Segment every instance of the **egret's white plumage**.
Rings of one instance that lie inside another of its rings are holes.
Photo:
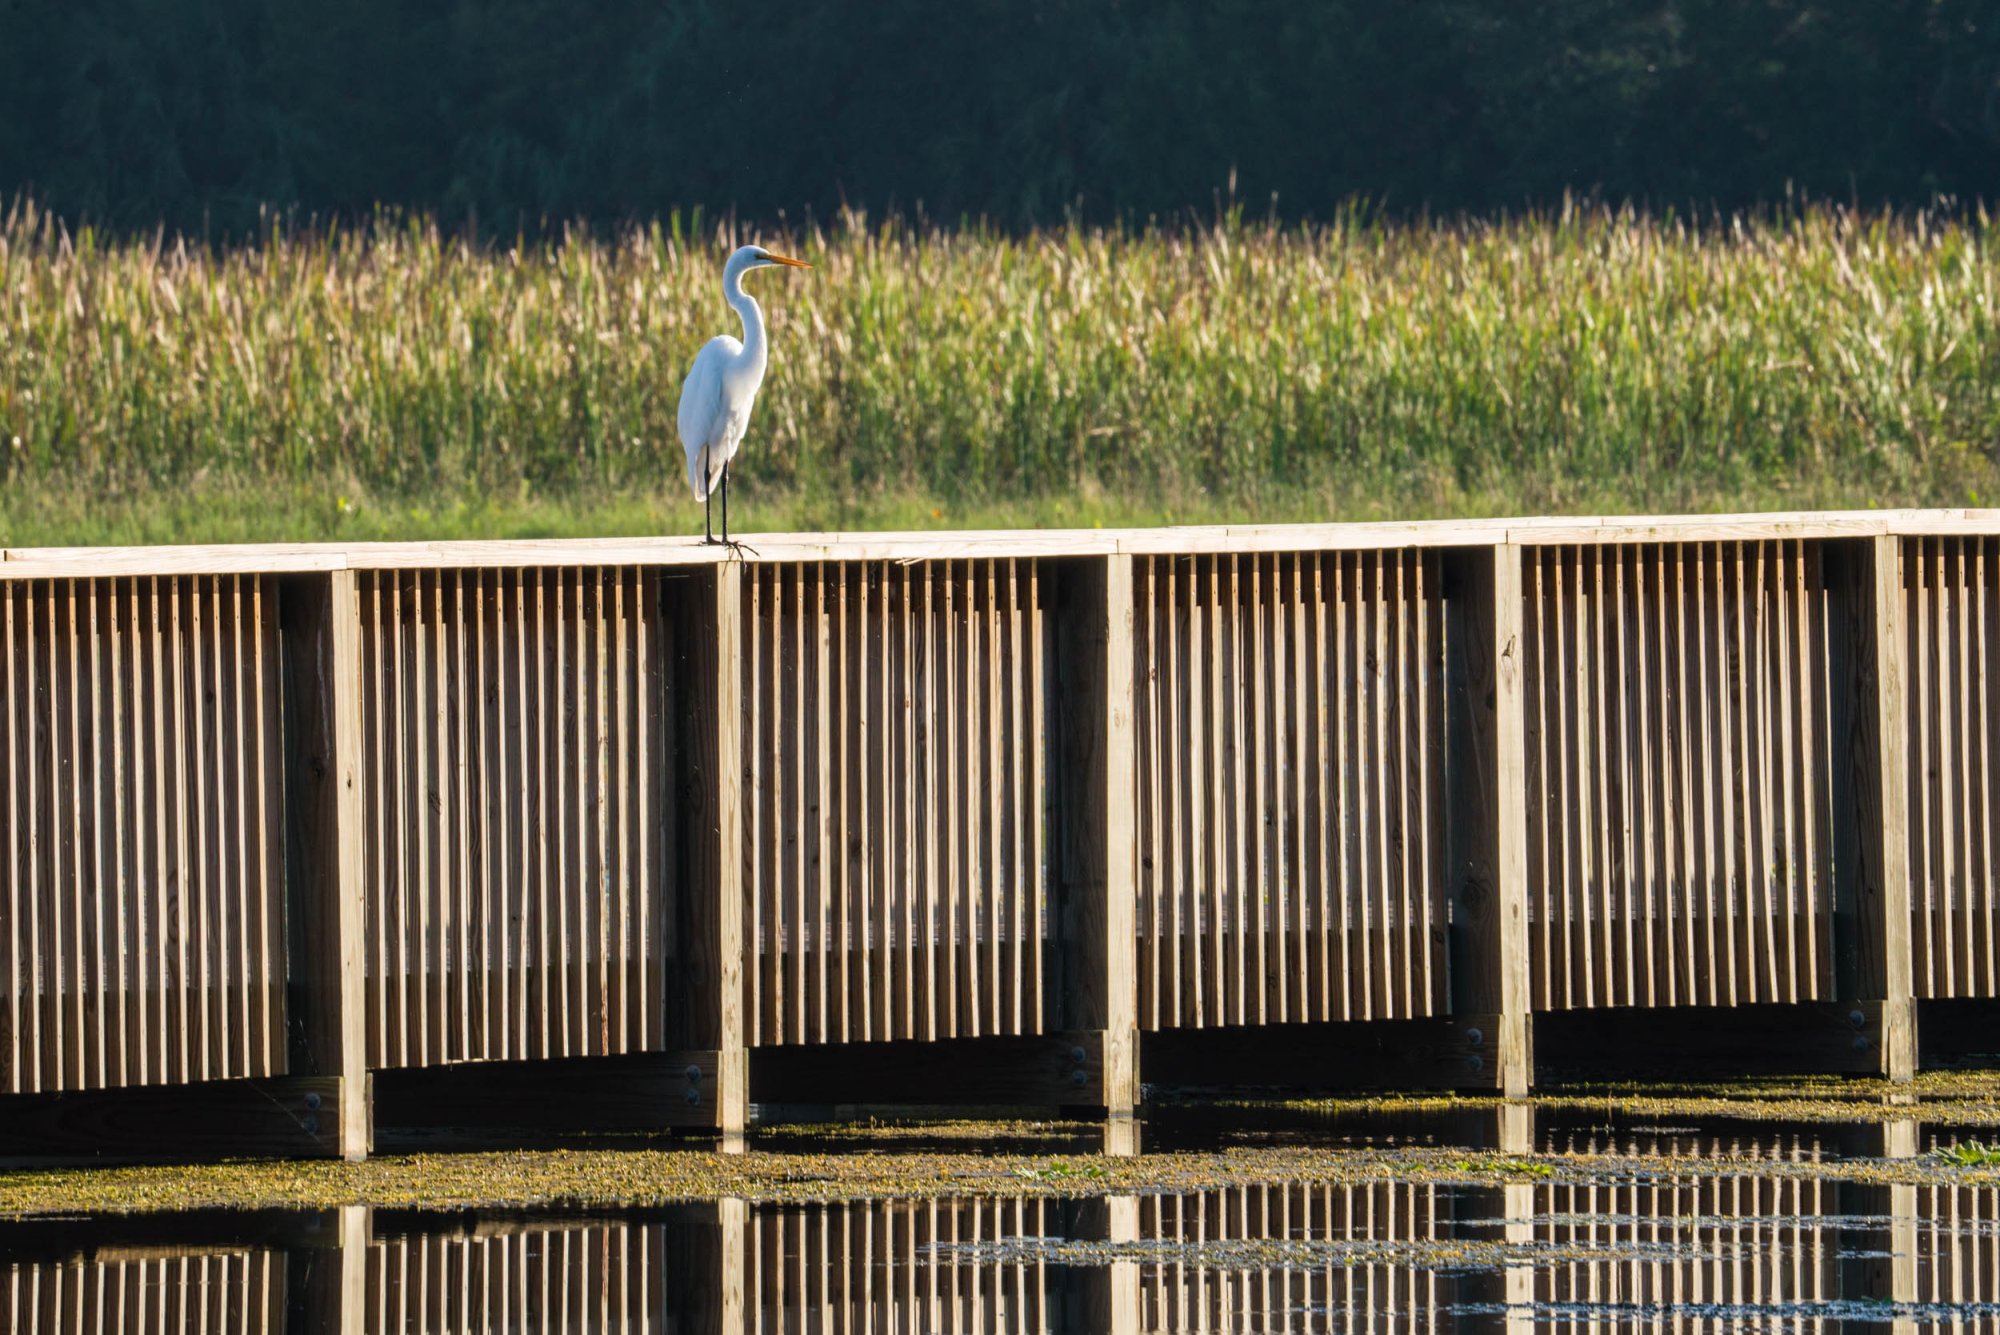
[[[724,334],[711,339],[699,352],[683,384],[677,417],[678,430],[687,458],[689,484],[696,500],[706,504],[719,484],[726,483],[725,470],[739,448],[769,360],[764,319],[758,303],[740,286],[743,275],[754,268],[779,266],[810,267],[803,262],[773,253],[758,246],[743,246],[730,255],[722,277],[725,298],[742,319],[743,340]]]

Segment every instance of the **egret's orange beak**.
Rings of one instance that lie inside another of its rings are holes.
[[[791,267],[812,268],[811,264],[797,259],[771,252],[766,252],[765,258],[774,263]]]

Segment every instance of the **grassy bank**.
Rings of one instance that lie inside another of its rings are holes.
[[[740,468],[739,529],[1110,523],[1990,502],[2000,483],[2000,227],[1984,217],[1879,216],[1828,209],[1699,225],[1581,208],[1564,216],[1390,227],[1356,215],[1312,231],[1230,223],[1197,233],[1061,231],[1022,237],[863,224],[763,240],[802,252],[818,269],[751,278],[773,321],[775,359]],[[673,426],[680,376],[703,339],[735,326],[716,284],[728,238],[662,226],[517,250],[469,247],[410,220],[333,233],[273,233],[260,246],[213,252],[165,240],[69,235],[21,205],[0,224],[0,542],[40,542],[681,532],[698,529]]]

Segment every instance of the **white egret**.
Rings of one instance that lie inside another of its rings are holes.
[[[712,495],[719,486],[723,500],[723,543],[728,543],[727,471],[746,431],[750,413],[767,367],[768,355],[764,317],[758,304],[741,286],[742,275],[755,268],[785,266],[812,268],[805,262],[750,245],[734,250],[723,271],[723,295],[742,319],[743,340],[724,334],[711,339],[699,352],[683,384],[677,418],[695,500],[705,503],[705,541],[715,542],[709,515]]]

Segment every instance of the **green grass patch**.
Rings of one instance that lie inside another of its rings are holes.
[[[805,253],[817,270],[751,279],[772,320],[773,363],[736,476],[739,530],[1068,525],[1983,503],[2000,491],[2000,268],[1989,218],[1816,209],[1697,225],[1583,207],[1552,215],[1394,225],[1358,211],[1309,230],[1229,223],[1203,231],[1057,229],[1020,236],[843,220],[825,231],[764,239]],[[273,232],[257,245],[223,250],[67,232],[23,204],[0,220],[0,541],[8,544],[685,533],[699,529],[673,424],[681,375],[703,340],[736,327],[717,282],[729,235],[691,239],[650,227],[503,249],[464,244],[418,219],[335,233]]]
[[[1083,1182],[1103,1179],[1106,1175],[1106,1170],[1100,1163],[1078,1162],[1057,1159],[1041,1164],[1025,1165],[1016,1170],[1017,1175],[1025,1180],[1042,1183]]]

